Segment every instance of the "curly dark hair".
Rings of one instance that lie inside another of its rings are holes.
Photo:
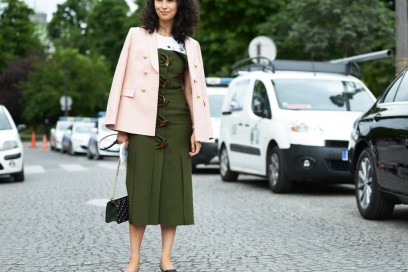
[[[172,30],[172,34],[176,41],[180,42],[184,42],[185,39],[192,36],[195,30],[198,26],[200,20],[199,7],[198,0],[176,0],[178,6],[173,28]],[[153,33],[155,31],[159,29],[159,18],[156,12],[154,4],[155,0],[147,0],[147,1],[140,15],[140,24],[142,28],[146,29],[149,33]]]

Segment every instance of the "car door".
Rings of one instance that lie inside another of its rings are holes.
[[[260,80],[255,80],[252,88],[251,97],[251,103],[244,121],[245,132],[244,143],[243,142],[246,159],[246,166],[248,172],[259,174],[264,174],[265,170],[265,163],[264,156],[262,156],[262,141],[265,137],[261,134],[265,132],[265,127],[270,123],[271,115],[271,110],[266,87],[264,83]]]
[[[245,79],[231,83],[230,92],[224,103],[222,113],[222,127],[221,129],[225,143],[229,152],[229,163],[232,170],[242,170],[245,163],[240,147],[241,147],[244,141],[245,133],[245,128],[243,124],[243,120],[245,115],[244,106],[248,91],[248,87],[250,83],[250,79]]]
[[[382,102],[378,104],[378,108],[373,114],[374,125],[371,130],[372,141],[377,153],[378,162],[377,167],[377,175],[379,184],[384,188],[396,192],[408,192],[408,172],[406,156],[408,131],[407,126],[408,102],[408,76],[405,74],[395,81],[388,91]]]

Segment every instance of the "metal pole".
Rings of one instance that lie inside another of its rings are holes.
[[[396,20],[396,74],[400,73],[408,64],[408,28],[407,23],[408,25],[407,18],[407,0],[396,0],[395,4]]]

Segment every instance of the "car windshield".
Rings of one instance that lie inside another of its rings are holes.
[[[90,133],[92,129],[95,126],[91,125],[82,125],[80,126],[75,126],[74,132],[75,131],[77,133]]]
[[[290,110],[318,110],[341,111],[366,111],[374,102],[361,84],[357,82],[346,81],[328,80],[293,79],[292,79],[277,79],[272,81],[280,108]]]
[[[11,125],[5,113],[1,108],[0,111],[0,130],[9,130],[11,129]]]
[[[210,112],[212,117],[220,117],[221,115],[222,108],[223,102],[225,96],[224,95],[220,95],[216,94],[218,95],[208,95],[210,107]]]
[[[70,123],[63,123],[57,122],[57,124],[56,129],[59,130],[65,130],[72,124]]]

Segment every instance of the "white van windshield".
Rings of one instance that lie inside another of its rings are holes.
[[[9,130],[11,129],[11,125],[4,111],[0,107],[0,130]]]
[[[272,81],[280,108],[290,110],[314,110],[347,111],[357,111],[362,112],[367,110],[374,102],[361,84],[357,82],[329,80],[291,79],[276,79]]]

